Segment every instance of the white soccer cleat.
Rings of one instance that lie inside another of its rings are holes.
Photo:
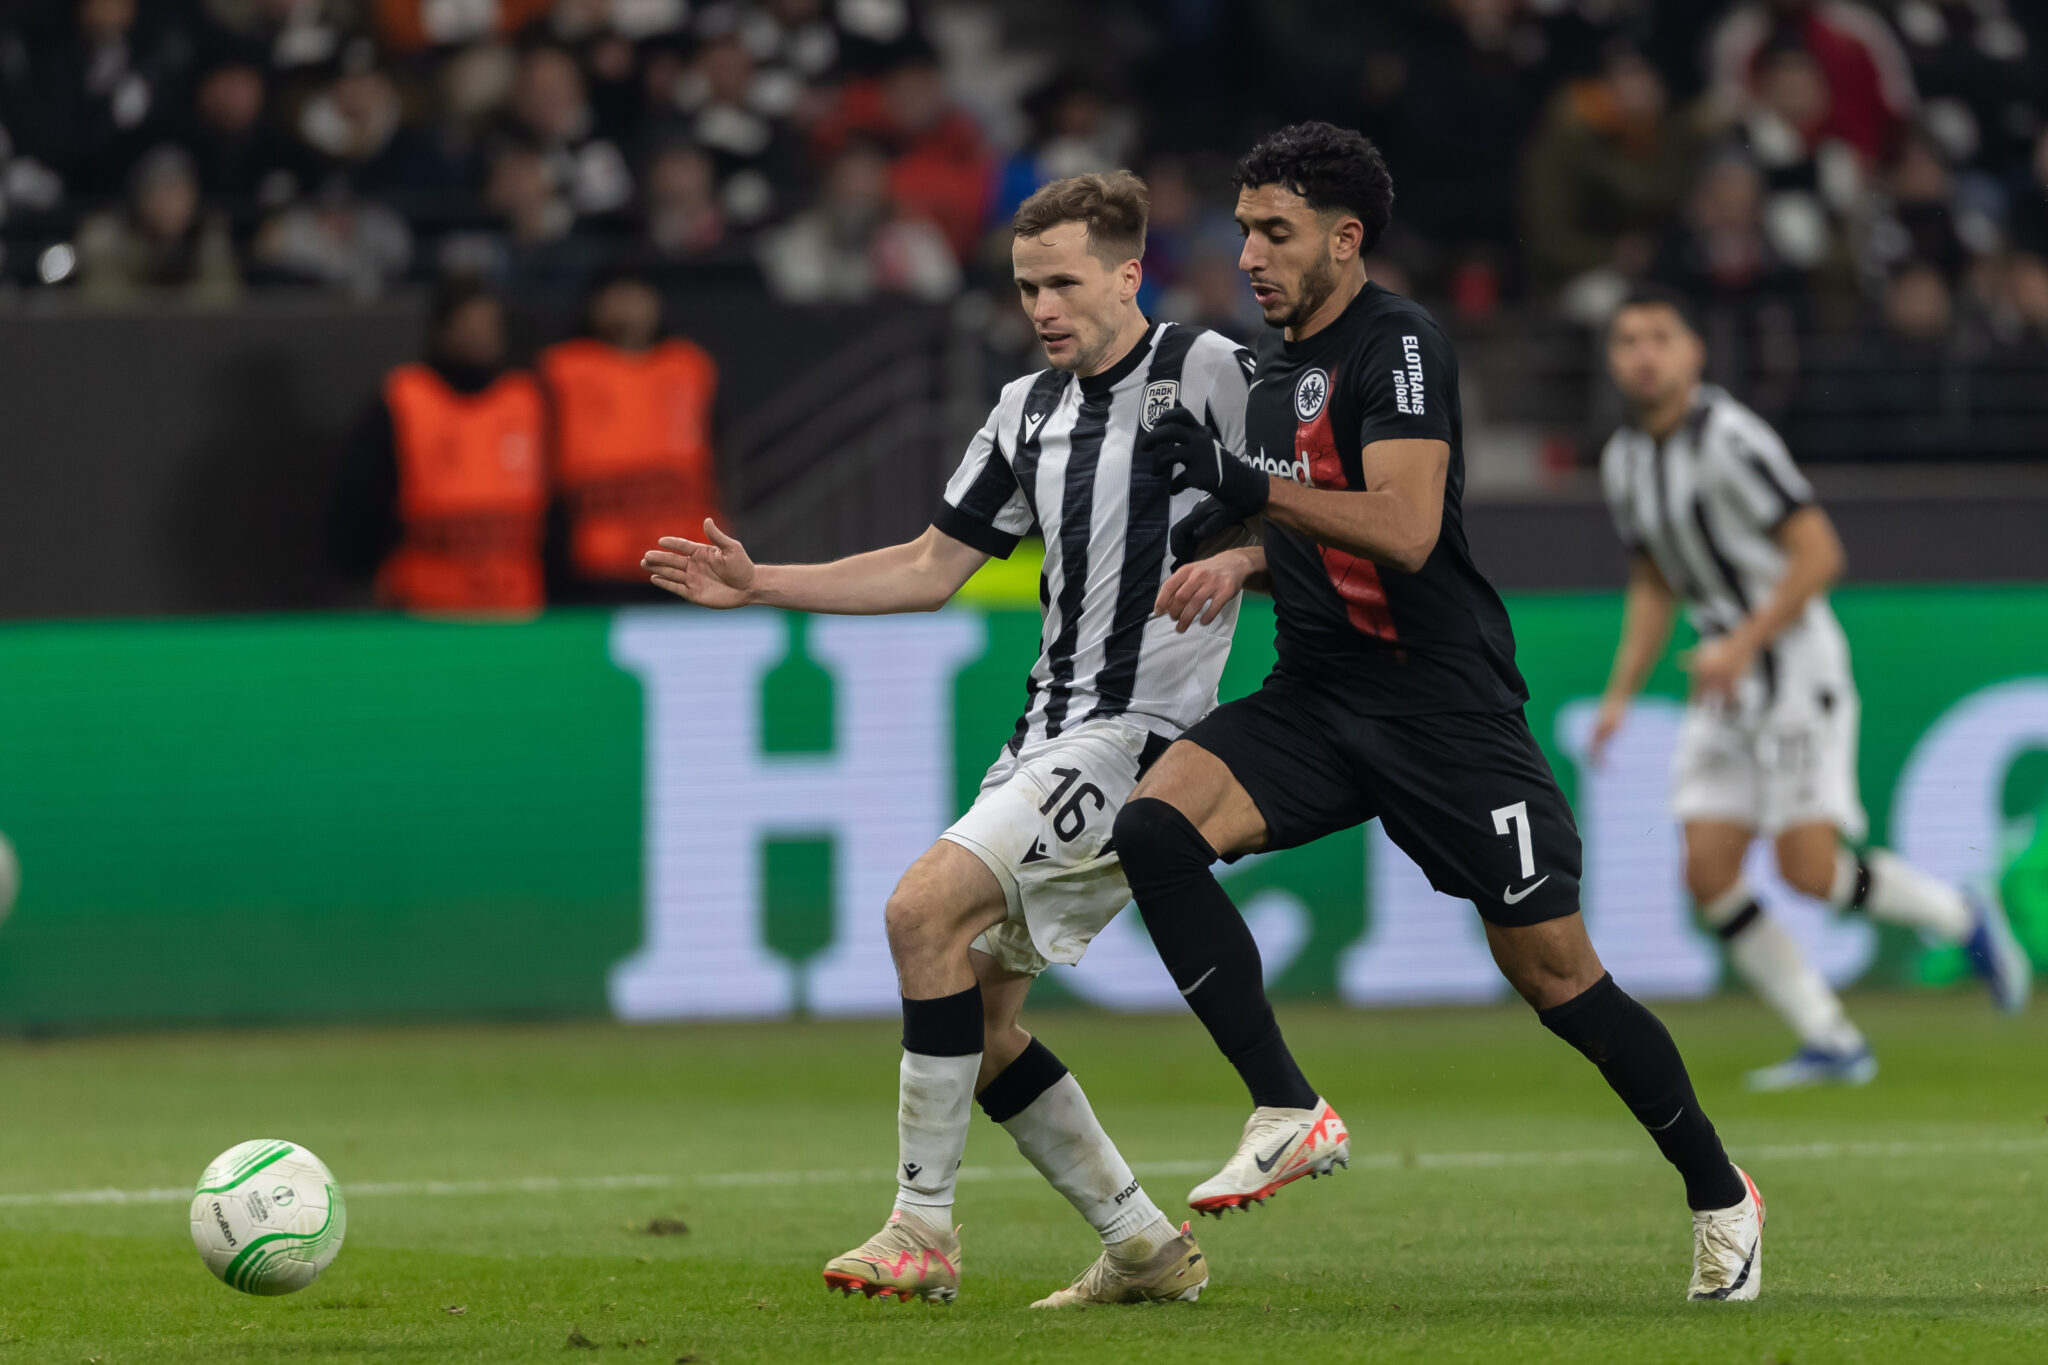
[[[1774,1093],[1831,1084],[1855,1087],[1866,1085],[1876,1078],[1878,1063],[1867,1044],[1847,1052],[1834,1052],[1812,1047],[1803,1047],[1792,1057],[1782,1062],[1749,1072],[1745,1078],[1746,1088],[1753,1092]]]
[[[1280,1188],[1301,1178],[1332,1174],[1335,1167],[1349,1165],[1348,1131],[1335,1110],[1319,1097],[1311,1109],[1257,1107],[1247,1123],[1237,1149],[1218,1175],[1200,1184],[1189,1195],[1189,1206],[1200,1213],[1221,1217],[1225,1211],[1263,1202]]]
[[[1743,1201],[1727,1209],[1694,1211],[1694,1267],[1688,1297],[1695,1301],[1752,1301],[1759,1297],[1761,1274],[1761,1237],[1765,1221],[1765,1204],[1753,1180],[1737,1166],[1745,1191]]]
[[[1196,1301],[1209,1280],[1207,1262],[1185,1222],[1178,1233],[1140,1261],[1122,1262],[1107,1250],[1070,1285],[1032,1304],[1033,1308],[1083,1308],[1091,1306]]]

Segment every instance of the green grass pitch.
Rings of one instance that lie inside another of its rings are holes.
[[[1591,1069],[1517,1007],[1362,1014],[1309,1008],[1284,1015],[1305,1068],[1348,1117],[1356,1154],[1350,1173],[1289,1188],[1264,1209],[1199,1229],[1214,1279],[1199,1304],[1052,1314],[1027,1307],[1092,1258],[1091,1232],[1020,1160],[1006,1135],[977,1115],[960,1189],[967,1281],[955,1305],[899,1305],[827,1295],[819,1266],[878,1227],[892,1197],[895,1029],[881,1022],[653,1028],[589,1025],[187,1034],[0,1045],[0,1360],[47,1362],[660,1361],[1011,1361],[1971,1362],[2048,1360],[2048,1015],[2002,1021],[1975,995],[1854,1000],[1885,1067],[1871,1088],[1764,1098],[1741,1093],[1741,1070],[1779,1057],[1786,1040],[1755,1003],[1737,998],[1664,1009],[1720,1129],[1770,1201],[1763,1301],[1752,1306],[1685,1303],[1690,1227],[1676,1180]],[[1042,1035],[1072,1066],[1161,1205],[1170,1208],[1229,1151],[1247,1109],[1236,1081],[1189,1018],[1126,1019],[1079,1011],[1039,1016]],[[205,1161],[237,1140],[277,1136],[304,1143],[327,1161],[350,1196],[349,1241],[329,1274],[296,1297],[247,1299],[210,1279],[189,1244],[184,1197]],[[127,1200],[56,1198],[90,1190],[130,1191]],[[688,1232],[651,1235],[654,1218],[682,1219]]]

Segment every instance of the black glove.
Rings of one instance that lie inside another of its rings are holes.
[[[1267,504],[1270,492],[1270,477],[1236,457],[1184,407],[1176,407],[1161,415],[1150,430],[1141,431],[1135,443],[1137,459],[1150,458],[1155,475],[1172,474],[1172,492],[1192,487],[1208,492],[1242,510],[1241,517],[1255,514]]]
[[[1172,562],[1175,567],[1200,558],[1202,547],[1232,527],[1241,523],[1254,514],[1211,496],[1203,499],[1185,516],[1170,529],[1169,544]]]

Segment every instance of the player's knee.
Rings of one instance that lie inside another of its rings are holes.
[[[1740,862],[1694,856],[1686,860],[1685,875],[1688,891],[1696,905],[1708,905],[1720,899],[1734,886],[1741,876]]]
[[[1187,817],[1169,803],[1156,798],[1142,797],[1129,801],[1119,813],[1112,828],[1115,846],[1129,878],[1141,879],[1188,868],[1206,868],[1214,859],[1214,854]]]
[[[944,908],[930,892],[906,879],[892,892],[885,905],[885,924],[889,940],[900,956],[905,948],[926,940],[943,927],[947,918]]]
[[[1805,895],[1826,900],[1832,892],[1836,871],[1836,857],[1834,848],[1781,847],[1777,851],[1779,872],[1786,884]]]

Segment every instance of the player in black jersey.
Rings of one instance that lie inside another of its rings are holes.
[[[1547,1026],[1591,1059],[1683,1177],[1696,1231],[1692,1298],[1749,1299],[1758,1293],[1763,1205],[1748,1177],[1729,1162],[1667,1030],[1604,971],[1579,914],[1580,843],[1571,812],[1521,713],[1526,699],[1506,610],[1469,555],[1462,522],[1463,456],[1455,353],[1427,311],[1367,280],[1363,262],[1390,220],[1393,185],[1378,151],[1359,134],[1312,122],[1281,130],[1253,149],[1236,167],[1243,268],[1269,325],[1247,405],[1244,461],[1185,413],[1160,420],[1140,443],[1180,481],[1217,496],[1220,517],[1262,515],[1265,547],[1228,552],[1228,568],[1187,566],[1162,588],[1158,608],[1187,620],[1218,589],[1267,578],[1278,618],[1278,664],[1258,692],[1213,711],[1160,759],[1116,820],[1114,838],[1145,923],[1176,983],[1247,1084],[1256,1107],[1231,1162],[1189,1196],[1193,1208],[1217,1213],[1263,1200],[1285,1183],[1348,1163],[1348,1133],[1291,1058],[1264,993],[1257,944],[1209,869],[1216,858],[1296,846],[1377,817],[1439,891],[1475,902],[1497,965]]]

